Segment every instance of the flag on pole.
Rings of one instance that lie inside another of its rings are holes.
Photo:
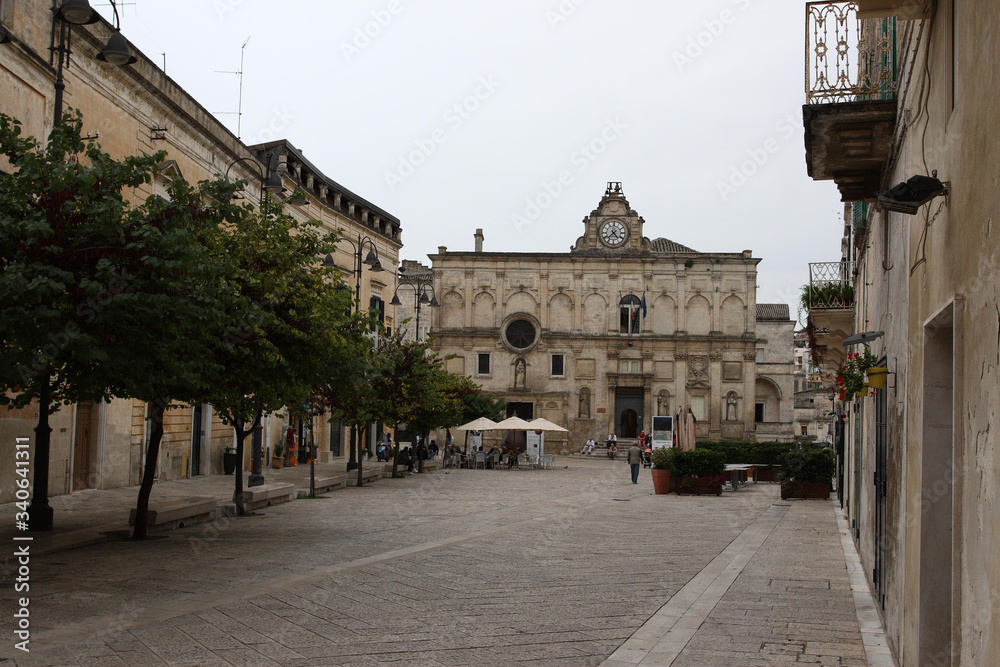
[[[647,315],[647,309],[646,296],[644,291],[641,301],[641,306],[643,317],[644,319]]]

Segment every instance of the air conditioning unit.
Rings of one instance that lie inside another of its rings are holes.
[[[934,0],[856,0],[858,7],[858,19],[864,19],[885,18],[894,16],[902,20],[913,20],[930,18],[933,13],[934,5]]]

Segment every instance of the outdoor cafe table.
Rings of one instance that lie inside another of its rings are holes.
[[[744,481],[746,480],[746,474],[749,469],[753,467],[751,464],[727,464],[725,467],[726,472],[730,473],[731,479],[731,483],[733,491],[739,490],[739,483],[741,479]]]

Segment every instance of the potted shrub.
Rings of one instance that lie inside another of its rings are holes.
[[[722,484],[727,480],[724,475],[725,465],[725,457],[723,453],[705,449],[700,449],[692,451],[677,451],[674,456],[674,473],[679,479],[677,486],[677,494],[692,494],[696,495],[709,494],[721,495]]]
[[[660,447],[653,450],[651,455],[652,463],[651,473],[656,494],[665,494],[669,493],[671,474],[674,468],[674,456],[675,450],[670,447]]]
[[[275,444],[272,450],[271,467],[275,469],[281,469],[284,465],[284,447],[280,442]]]
[[[781,484],[781,498],[786,499],[792,498],[813,499],[828,499],[831,491],[831,482],[835,469],[835,461],[833,453],[829,448],[814,446],[805,446],[789,452],[782,457],[783,477]]]

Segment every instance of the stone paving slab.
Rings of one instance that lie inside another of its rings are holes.
[[[33,652],[25,657],[0,644],[0,657],[14,658],[16,665],[280,665],[287,667],[330,665],[597,665],[638,634],[666,603],[684,607],[676,622],[694,634],[677,654],[680,664],[752,664],[767,657],[824,660],[834,650],[846,661],[864,653],[835,522],[828,503],[780,503],[775,485],[757,485],[744,492],[708,498],[653,495],[649,472],[633,487],[626,464],[580,460],[545,471],[444,471],[335,492],[327,498],[271,506],[262,516],[228,519],[171,532],[167,538],[140,543],[112,542],[37,557],[32,563]],[[810,538],[787,554],[789,534],[804,530]],[[803,558],[822,561],[822,578],[797,564]],[[813,615],[795,613],[795,595],[815,606]],[[0,589],[0,612],[9,608],[11,586]],[[822,507],[826,522],[812,516],[812,507]],[[808,520],[790,519],[801,505]],[[704,595],[720,597],[720,604],[706,605]]]

